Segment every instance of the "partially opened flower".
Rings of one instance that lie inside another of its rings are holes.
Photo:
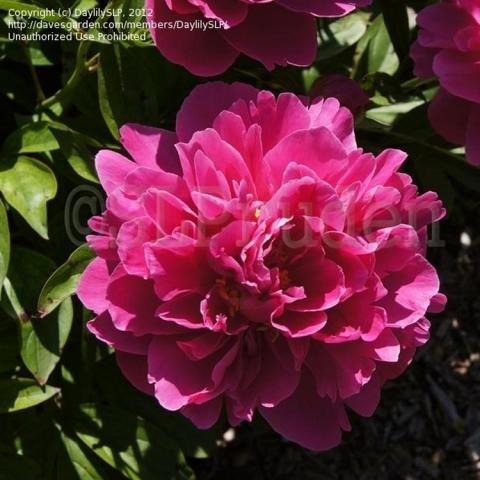
[[[467,159],[474,164],[480,164],[480,7],[478,0],[445,0],[426,8],[419,13],[417,20],[420,29],[417,40],[412,47],[411,55],[415,63],[415,75],[425,78],[437,75],[441,87],[431,103],[429,110],[429,117],[432,125],[439,134],[452,143],[466,146]]]
[[[214,425],[224,407],[230,424],[236,425],[259,412],[279,434],[312,450],[324,450],[339,444],[342,430],[350,430],[347,410],[370,417],[379,403],[382,384],[401,374],[413,358],[416,348],[428,341],[427,311],[440,311],[446,299],[440,294],[437,273],[425,258],[427,226],[445,214],[435,192],[419,195],[409,176],[398,171],[406,155],[399,150],[386,150],[376,157],[357,148],[351,113],[334,99],[318,99],[309,105],[291,93],[275,95],[241,84],[208,83],[196,88],[178,113],[175,133],[134,124],[121,128],[122,143],[132,159],[105,149],[96,156],[97,171],[107,193],[106,212],[89,220],[95,234],[87,238],[98,256],[83,274],[78,293],[84,304],[98,315],[87,325],[91,332],[114,348],[120,369],[135,386],[156,398],[165,409],[181,412],[202,429]]]
[[[317,43],[316,17],[340,17],[359,7],[370,4],[372,0],[175,0],[146,0],[147,17],[154,42],[163,55],[171,62],[182,65],[195,75],[208,76],[220,74],[230,67],[238,56],[242,53],[262,63],[269,69],[273,69],[275,65],[290,65],[306,66],[311,64],[315,58]]]

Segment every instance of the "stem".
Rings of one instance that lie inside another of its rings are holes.
[[[23,43],[22,46],[30,73],[31,75],[35,90],[37,97],[37,102],[40,103],[44,101],[46,97],[40,82],[36,71],[31,59],[30,51],[29,51],[27,43]]]
[[[86,60],[86,56],[89,46],[89,42],[82,42],[77,52],[77,60],[75,68],[71,76],[62,89],[47,99],[44,99],[39,107],[40,110],[44,110],[49,108],[53,105],[66,99],[70,94],[78,85],[85,76],[92,71],[92,67],[98,62],[99,54],[95,54],[91,59]]]
[[[98,53],[88,60],[86,58],[90,44],[89,40],[80,43],[77,53],[77,59],[75,68],[71,76],[66,83],[63,88],[56,93],[51,97],[46,100],[45,95],[41,104],[39,107],[41,111],[49,108],[55,104],[65,100],[75,89],[84,77],[87,74],[96,70],[100,53]],[[106,17],[106,12],[114,6],[118,0],[110,0],[105,7],[101,14],[96,20],[100,25],[100,29],[103,25]]]

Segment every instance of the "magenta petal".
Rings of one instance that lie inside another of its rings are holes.
[[[189,206],[175,195],[165,190],[151,188],[145,193],[142,198],[144,208],[151,221],[155,223],[162,232],[166,235],[172,234],[176,230],[182,230],[182,223],[194,220],[197,215],[192,211]]]
[[[464,28],[474,25],[474,21],[467,11],[462,9],[455,5],[444,2],[438,4],[432,5],[422,10],[417,17],[417,23],[421,28],[419,38],[419,43],[423,46],[432,48],[451,48],[455,46],[454,41],[455,33]]]
[[[327,314],[324,312],[291,312],[286,310],[280,318],[272,320],[272,325],[285,332],[290,336],[294,338],[310,336],[321,330],[327,324]]]
[[[96,258],[86,268],[80,280],[77,290],[77,294],[82,302],[88,309],[92,310],[97,314],[104,312],[108,306],[108,302],[106,299],[106,292],[110,276],[107,264],[102,258]]]
[[[155,28],[150,29],[155,44],[160,51],[169,61],[182,65],[195,75],[206,76],[214,76],[222,73],[231,66],[238,55],[238,51],[226,42],[222,37],[221,33],[215,29],[208,29],[204,31],[198,28],[192,30],[184,28]],[[154,12],[148,19],[150,25],[154,22],[158,23],[181,22],[194,22],[203,18],[200,14],[190,14],[180,15],[170,10],[163,1],[146,0],[146,10]],[[208,61],[203,60],[208,57]]]
[[[444,309],[447,302],[447,298],[444,294],[440,293],[439,293],[432,297],[428,310],[429,312],[438,313],[442,312]]]
[[[468,124],[471,107],[471,102],[450,94],[445,90],[441,88],[433,99],[429,107],[428,113],[429,119],[434,129],[447,140],[453,143],[463,145],[466,141]]]
[[[466,135],[466,154],[468,161],[474,165],[480,165],[480,137],[478,133],[480,126],[480,105],[476,105],[472,106],[468,119],[468,123]]]
[[[117,350],[138,355],[146,355],[152,337],[150,335],[140,336],[136,336],[129,332],[118,330],[113,323],[109,314],[106,312],[98,316],[87,324],[89,331],[95,335],[99,339],[103,341]]]
[[[271,71],[275,65],[287,65],[308,66],[314,61],[316,49],[316,29],[315,20],[309,16],[301,13],[293,12],[273,3],[251,6],[247,18],[240,24],[222,33],[223,37],[237,50],[263,63]],[[266,24],[270,28],[265,28]],[[288,36],[284,32],[289,32]]]
[[[146,242],[153,241],[158,235],[158,229],[148,217],[137,217],[123,224],[118,233],[116,241],[118,249],[118,254],[126,271],[132,275],[138,275],[146,278],[148,273],[143,246]]]
[[[176,131],[180,142],[188,142],[194,133],[205,129],[212,126],[213,121],[222,111],[227,109],[235,102],[242,99],[248,102],[256,98],[258,90],[249,85],[240,83],[234,83],[230,85],[220,82],[210,82],[199,85],[195,88],[185,100],[177,115],[176,126]]]
[[[165,321],[170,322],[189,329],[203,329],[205,326],[202,320],[200,308],[201,296],[195,293],[185,293],[163,303],[156,311],[156,315]]]
[[[345,15],[355,9],[354,2],[343,2],[328,0],[277,0],[278,3],[293,11],[309,13],[322,17],[337,17]]]
[[[360,392],[350,397],[345,401],[346,405],[360,415],[367,417],[372,416],[380,401],[380,385],[377,376],[374,374],[368,383],[364,386]]]
[[[336,446],[340,443],[342,435],[342,429],[349,430],[342,405],[334,403],[326,397],[319,397],[316,392],[314,382],[310,374],[304,373],[302,380],[294,394],[273,408],[260,407],[260,412],[273,429],[289,440],[293,441],[310,450],[319,451],[327,450]]]
[[[414,62],[415,63],[414,72],[415,75],[421,78],[426,78],[434,76],[433,68],[433,64],[434,58],[438,50],[424,47],[417,41],[412,45],[410,51],[410,55]]]
[[[145,247],[146,260],[150,274],[154,280],[156,294],[163,300],[169,300],[180,294],[189,292],[206,293],[214,278],[214,275],[207,266],[206,250],[198,247],[186,237],[184,243],[180,240],[169,243],[170,238],[166,237]]]
[[[345,149],[338,139],[325,127],[319,127],[311,130],[301,130],[294,133],[284,139],[267,153],[264,160],[271,168],[274,181],[277,186],[281,184],[281,180],[284,170],[291,161],[309,167],[322,179],[330,170],[335,168],[335,164],[339,165],[341,160],[345,159],[346,155]]]
[[[153,334],[163,334],[169,332],[169,326],[156,317],[155,312],[159,305],[160,301],[154,292],[154,284],[151,279],[145,280],[139,277],[126,274],[125,270],[120,264],[112,274],[112,278],[107,290],[107,298],[110,302],[109,309],[110,314],[115,327],[122,331],[133,331],[136,335]]]
[[[95,159],[95,163],[98,174],[103,187],[108,194],[109,194],[118,187],[122,185],[127,175],[136,168],[135,163],[134,163],[123,156],[110,150],[101,150],[97,155]]]
[[[218,378],[215,382],[214,377],[215,367],[221,364],[223,355],[229,354],[227,350],[220,351],[215,354],[204,359],[192,362],[180,348],[168,338],[159,336],[152,341],[148,354],[149,376],[149,381],[155,385],[155,395],[162,406],[169,410],[177,410],[189,404],[191,399],[197,398],[205,400],[213,398],[222,392],[222,378]]]
[[[177,140],[176,133],[165,130],[136,124],[126,124],[120,128],[121,142],[124,147],[130,154],[136,163],[140,165],[153,168],[158,167],[170,172],[179,173],[180,169],[178,158],[174,145]]]
[[[463,52],[459,52],[452,50],[443,50],[435,56],[433,67],[434,71],[438,77],[442,87],[452,94],[459,97],[473,102],[480,103],[480,82],[476,79],[480,78],[480,57],[477,53]]]
[[[198,429],[210,429],[218,420],[221,412],[222,404],[222,397],[218,396],[202,404],[191,404],[186,406],[181,409],[181,413],[191,420]]]
[[[438,293],[439,285],[439,280],[433,267],[423,258],[417,254],[403,269],[398,272],[394,272],[384,279],[383,282],[389,293],[389,294],[380,301],[380,306],[384,307],[389,313],[388,324],[391,326],[404,327],[418,321],[426,312],[430,304],[430,299]]]
[[[226,2],[223,0],[210,0],[203,2],[199,2],[199,6],[206,18],[213,18],[224,21],[228,26],[229,28],[242,22],[246,18],[248,11],[248,7],[246,3],[240,2]]]

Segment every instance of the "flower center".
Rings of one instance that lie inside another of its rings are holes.
[[[230,317],[234,317],[237,312],[239,311],[242,294],[241,290],[236,286],[227,281],[224,277],[218,278],[216,282],[220,289],[218,290],[220,298],[224,301],[228,309],[228,313]]]
[[[287,269],[281,269],[279,273],[280,286],[283,290],[287,289],[290,285],[291,284],[291,280],[289,276],[289,273]]]

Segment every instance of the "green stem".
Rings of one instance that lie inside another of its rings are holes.
[[[45,101],[46,97],[44,93],[36,71],[31,58],[30,52],[26,43],[23,43],[22,46],[30,73],[31,75],[37,97],[37,102],[39,103]]]
[[[97,63],[99,56],[98,52],[90,59],[86,61],[86,57],[89,46],[89,42],[82,42],[77,52],[77,60],[75,68],[71,76],[67,81],[63,88],[52,96],[42,102],[39,107],[40,110],[45,110],[49,108],[53,105],[66,100],[79,84],[86,75],[91,72],[93,67]]]
[[[90,43],[88,40],[80,43],[77,53],[77,57],[75,69],[63,88],[51,97],[47,99],[44,98],[40,106],[39,105],[40,110],[45,110],[58,103],[67,99],[86,75],[94,70],[98,62],[100,54],[98,53],[88,60],[86,59]],[[105,21],[106,16],[106,12],[115,6],[118,0],[110,0],[107,4],[97,20],[101,27]]]

